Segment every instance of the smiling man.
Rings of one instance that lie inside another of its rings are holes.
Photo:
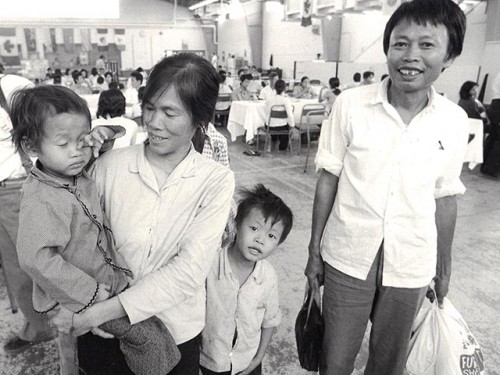
[[[465,188],[459,179],[468,137],[467,116],[463,110],[436,92],[431,85],[462,51],[466,19],[459,7],[452,0],[415,0],[401,4],[386,24],[383,42],[390,76],[381,83],[364,86],[345,92],[335,101],[329,123],[323,127],[316,161],[320,174],[316,188],[308,262],[305,273],[313,290],[324,282],[323,309],[325,330],[320,374],[351,375],[369,319],[372,323],[369,353],[365,374],[402,375],[404,368],[413,320],[424,298],[428,285],[434,280],[439,304],[447,294],[451,271],[451,248],[456,218],[456,194],[464,194]]]

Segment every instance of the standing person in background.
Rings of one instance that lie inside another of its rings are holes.
[[[132,71],[130,75],[130,85],[131,87],[126,90],[125,93],[126,102],[127,106],[132,106],[138,103],[138,91],[139,87],[141,87],[143,81],[143,77],[141,73],[136,71]]]
[[[153,68],[144,92],[143,109],[143,121],[149,135],[148,141],[142,144],[108,152],[96,160],[92,174],[116,241],[116,247],[135,276],[130,287],[115,297],[95,304],[83,312],[74,316],[63,308],[52,320],[60,330],[81,335],[107,321],[127,316],[133,325],[154,315],[160,318],[172,335],[181,353],[181,360],[169,375],[199,375],[200,334],[205,322],[205,281],[219,247],[228,216],[234,190],[234,177],[230,169],[204,157],[194,150],[191,140],[198,127],[206,126],[211,120],[218,94],[218,76],[208,60],[195,54],[181,53],[163,59]],[[88,333],[78,338],[79,363],[86,374],[133,374],[126,367],[116,339],[104,339]]]
[[[104,72],[106,69],[106,64],[104,59],[104,55],[100,55],[96,62],[95,66],[98,71],[100,71],[102,69]]]
[[[14,296],[25,318],[24,324],[19,332],[4,344],[3,349],[8,354],[16,354],[38,343],[53,339],[56,335],[56,330],[50,327],[47,317],[35,313],[32,298],[33,283],[30,277],[20,269],[16,248],[20,203],[21,187],[31,167],[31,162],[26,154],[20,155],[16,150],[11,137],[12,123],[7,111],[12,94],[19,89],[33,86],[30,81],[22,77],[14,75],[0,75],[0,208],[0,250],[3,269],[5,273],[9,289]]]
[[[448,292],[451,273],[451,250],[457,211],[456,195],[465,192],[460,176],[468,139],[468,120],[463,110],[436,92],[432,85],[444,70],[461,54],[466,26],[466,17],[458,5],[451,0],[414,0],[402,4],[391,16],[385,28],[383,42],[390,78],[378,83],[343,92],[336,100],[329,120],[322,128],[316,161],[320,174],[316,187],[308,261],[305,273],[315,296],[319,299],[319,286],[324,283],[323,310],[325,329],[320,365],[320,375],[350,375],[363,340],[368,320],[372,321],[368,360],[364,375],[403,375],[413,321],[426,294],[429,285],[433,280],[439,307]]]
[[[213,52],[212,54],[211,63],[215,70],[216,69],[217,71],[218,67],[218,58],[216,52]]]

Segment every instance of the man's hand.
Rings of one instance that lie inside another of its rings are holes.
[[[255,368],[260,365],[262,361],[263,360],[256,357],[254,357],[251,361],[247,368],[243,371],[236,374],[239,375],[247,375],[251,373]]]
[[[443,309],[443,302],[444,298],[448,293],[449,289],[450,277],[443,277],[437,276],[434,278],[435,286],[435,291],[438,302],[438,306]]]
[[[324,263],[322,259],[321,255],[319,255],[319,249],[315,251],[310,251],[308,261],[304,272],[308,280],[310,288],[312,289],[314,297],[319,305],[321,300],[320,293],[320,286],[322,286],[324,282]]]

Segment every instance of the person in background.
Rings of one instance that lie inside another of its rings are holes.
[[[84,82],[85,85],[91,89],[92,89],[92,85],[88,76],[88,71],[85,69],[81,69],[80,72],[83,78]]]
[[[276,95],[267,99],[266,102],[266,121],[269,121],[272,107],[278,105],[283,106],[288,118],[272,118],[270,123],[265,126],[270,127],[276,130],[288,130],[295,125],[293,113],[293,108],[288,97],[285,95],[286,83],[282,80],[278,80],[275,85]],[[282,135],[271,135],[272,143],[279,140],[279,150],[286,150],[288,147],[289,139],[289,135],[286,134]]]
[[[19,219],[19,213],[21,197],[21,187],[33,164],[27,154],[17,152],[12,140],[12,122],[8,114],[11,97],[17,90],[33,86],[32,82],[25,78],[15,75],[1,75],[0,77],[0,208],[0,251],[3,270],[7,281],[8,287],[24,316],[24,322],[19,332],[5,342],[3,346],[4,352],[11,355],[19,353],[28,348],[41,342],[51,340],[56,337],[56,330],[50,327],[47,317],[35,313],[32,297],[33,283],[31,279],[20,267],[16,247]]]
[[[250,100],[254,98],[250,92],[248,91],[248,87],[250,83],[252,80],[252,75],[250,74],[242,74],[240,77],[240,83],[239,87],[233,90],[232,95],[232,100],[235,101],[246,100]]]
[[[92,92],[89,86],[87,86],[82,75],[80,71],[76,70],[72,72],[73,81],[74,81],[72,85],[70,87],[73,91],[79,95],[88,95],[92,94]]]
[[[101,92],[105,91],[109,89],[109,87],[107,83],[104,78],[105,77],[99,76],[96,81],[97,83],[97,89],[100,93]]]
[[[142,115],[142,102],[144,94],[144,87],[146,86],[142,86],[138,88],[138,99],[137,103],[132,106],[132,108],[130,118],[134,119],[135,118],[140,118]]]
[[[375,74],[371,71],[365,71],[363,74],[363,80],[361,83],[361,85],[369,85],[374,83],[375,81]]]
[[[104,74],[104,78],[108,86],[109,88],[109,86],[113,81],[113,73],[109,71],[108,71]]]
[[[97,68],[93,67],[91,70],[91,73],[89,77],[90,85],[90,86],[93,91],[98,90],[98,85],[97,80],[99,76]]]
[[[97,126],[112,125],[118,125],[123,127],[126,132],[124,136],[114,140],[113,148],[116,149],[125,147],[136,144],[136,140],[138,129],[138,124],[134,121],[128,118],[124,117],[126,108],[125,96],[123,94],[120,90],[115,88],[104,91],[100,93],[96,117],[92,122],[92,128],[96,128]]]
[[[141,87],[143,81],[143,77],[141,73],[136,71],[132,71],[130,75],[130,88],[129,88],[125,91],[125,95],[126,101],[127,106],[132,106],[138,103],[138,91],[139,87]]]
[[[285,241],[293,225],[293,215],[289,207],[277,196],[260,183],[252,189],[242,189],[234,226],[235,230],[226,246],[222,247],[209,273],[206,284],[207,300],[206,324],[202,334],[200,364],[202,375],[258,375],[262,374],[261,364],[275,329],[279,325],[281,318],[278,291],[278,277],[272,265],[265,260],[270,255]]]
[[[98,191],[116,241],[117,250],[124,258],[135,277],[130,287],[115,297],[95,304],[83,312],[74,316],[62,308],[52,321],[60,330],[81,335],[107,321],[127,316],[132,324],[154,315],[160,318],[172,335],[181,353],[181,360],[169,375],[199,375],[200,334],[204,326],[206,304],[205,281],[217,253],[228,216],[234,190],[234,176],[230,169],[204,157],[194,150],[191,140],[198,127],[207,125],[211,120],[217,99],[219,82],[216,72],[206,59],[195,54],[180,53],[164,59],[153,67],[145,89],[143,103],[143,121],[149,135],[147,143],[107,152],[96,160],[91,174],[95,179]],[[125,364],[116,339],[103,339],[88,333],[78,338],[79,366],[88,374],[132,374]]]
[[[294,89],[293,93],[293,97],[298,98],[309,99],[317,97],[317,95],[312,91],[310,82],[309,77],[305,76],[301,78],[301,82],[300,85],[295,86]]]
[[[269,85],[265,86],[260,92],[259,97],[259,99],[264,100],[270,99],[271,98],[276,95],[275,85],[279,78],[277,73],[272,71],[269,75]]]
[[[67,87],[71,87],[74,83],[74,80],[72,76],[71,72],[69,68],[68,67],[65,71],[64,75],[62,77],[62,85]]]
[[[101,70],[104,72],[106,68],[106,64],[104,59],[104,55],[100,55],[96,62],[95,66],[98,71],[102,71]]]
[[[341,94],[341,92],[339,88],[340,86],[340,81],[337,77],[333,77],[329,79],[329,84],[330,88],[328,89],[325,88],[324,91],[321,103],[324,104],[326,109],[327,109],[328,113],[330,113],[336,98]]]
[[[403,375],[413,323],[429,287],[433,281],[439,308],[448,292],[451,273],[451,251],[457,212],[456,195],[466,192],[460,178],[468,137],[468,121],[465,112],[458,106],[436,92],[432,85],[462,52],[467,17],[453,0],[414,0],[400,4],[387,22],[383,37],[383,46],[390,77],[382,82],[345,91],[336,99],[329,119],[322,127],[316,161],[320,174],[316,187],[308,261],[305,272],[316,299],[319,299],[319,286],[324,283],[322,310],[325,327],[320,363],[320,375],[351,375],[369,320],[371,327],[368,359],[364,375]]]
[[[216,69],[217,71],[218,67],[218,58],[216,52],[213,52],[212,54],[211,63],[215,70]]]
[[[488,133],[490,122],[486,111],[484,106],[477,98],[478,89],[479,87],[477,83],[472,81],[467,81],[463,83],[460,89],[459,94],[460,99],[459,100],[458,105],[464,109],[467,114],[468,118],[478,119],[482,119],[484,126],[484,134]]]

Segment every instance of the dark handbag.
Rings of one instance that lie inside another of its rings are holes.
[[[324,330],[324,323],[320,309],[312,296],[312,290],[309,288],[301,309],[298,314],[295,325],[295,333],[299,360],[301,367],[309,371],[318,371],[321,353]]]

